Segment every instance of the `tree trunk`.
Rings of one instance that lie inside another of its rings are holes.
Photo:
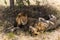
[[[10,0],[10,8],[14,8],[14,0]]]

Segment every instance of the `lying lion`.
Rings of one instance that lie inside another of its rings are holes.
[[[34,24],[34,28],[33,26],[30,26],[31,31],[33,34],[37,34],[38,35],[41,31],[45,31],[51,29],[53,26],[54,28],[55,23],[49,20],[45,20],[44,18],[39,18],[39,21],[38,22]]]
[[[28,25],[30,29],[33,34],[39,34],[40,31],[43,31],[51,29],[53,26],[54,28],[55,23],[52,21],[50,21],[54,19],[52,17],[50,20],[46,20],[43,18],[39,17],[39,19],[35,20],[37,19],[26,17],[28,16],[22,13],[19,13],[16,18],[16,26],[15,27],[22,25],[26,25],[27,24]]]
[[[15,20],[16,24],[16,27],[20,25],[26,25],[28,21],[27,17],[28,16],[22,13],[19,13],[16,18],[16,22]]]
[[[31,31],[33,34],[37,34],[38,36],[39,32],[47,30],[46,29],[47,26],[48,28],[48,24],[43,22],[37,22],[39,23],[35,23],[33,28],[33,26],[30,26]]]

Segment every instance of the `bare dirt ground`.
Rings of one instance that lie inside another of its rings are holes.
[[[55,29],[56,30],[53,30],[49,32],[49,31],[43,33],[39,33],[41,34],[37,36],[31,36],[27,33],[25,33],[22,31],[21,30],[19,35],[17,35],[11,32],[9,33],[5,33],[5,31],[3,31],[7,28],[5,27],[9,27],[12,26],[11,21],[12,23],[14,22],[10,20],[14,20],[14,16],[13,14],[11,17],[11,14],[8,13],[7,15],[3,12],[4,10],[4,8],[0,8],[0,40],[60,40],[60,27]],[[13,19],[11,19],[12,17]],[[10,16],[9,16],[9,15],[10,15]]]

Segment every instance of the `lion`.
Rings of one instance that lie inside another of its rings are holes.
[[[46,22],[44,21],[47,21],[43,19],[45,18],[40,18],[36,21],[39,21],[34,23],[34,28],[31,24],[30,28],[33,35],[34,34],[39,35],[41,31],[42,32],[46,30],[46,28],[50,25]]]
[[[47,23],[41,22],[37,22],[39,23],[35,23],[33,28],[33,26],[30,26],[32,34],[33,33],[39,35],[39,32],[45,31],[46,29],[49,25]]]
[[[23,14],[24,13],[19,13],[17,16],[15,22],[16,20],[16,26],[25,25],[27,24],[28,20],[27,15]]]

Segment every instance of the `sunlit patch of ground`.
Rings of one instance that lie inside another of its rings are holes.
[[[51,32],[46,32],[34,37],[29,35],[26,35],[23,33],[19,35],[15,35],[11,33],[10,32],[8,36],[8,34],[0,33],[0,40],[60,40],[60,28],[58,29],[57,29]],[[13,36],[15,37],[12,37]],[[10,38],[11,37],[13,38]]]

